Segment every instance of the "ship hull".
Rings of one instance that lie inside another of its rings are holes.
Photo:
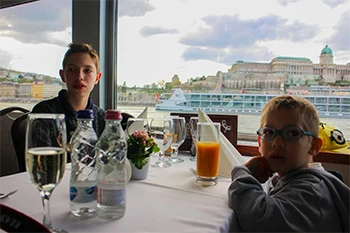
[[[277,95],[251,94],[239,94],[217,93],[184,93],[180,90],[176,90],[176,91],[171,98],[160,100],[158,104],[156,104],[156,110],[161,111],[182,112],[186,112],[190,113],[194,112],[198,112],[198,106],[207,113],[224,114],[243,114],[260,115],[265,103]],[[317,109],[320,117],[333,118],[346,118],[350,119],[350,96],[329,96],[307,95],[303,97],[309,100]]]

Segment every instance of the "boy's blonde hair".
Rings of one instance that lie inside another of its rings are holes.
[[[80,43],[74,42],[76,43],[71,43],[68,45],[69,49],[66,52],[63,59],[62,64],[63,69],[65,69],[66,66],[69,58],[72,54],[77,53],[88,53],[93,60],[95,64],[97,72],[100,72],[100,63],[99,56],[96,51],[96,50],[93,49],[91,45],[84,43]]]
[[[304,98],[297,96],[285,95],[275,97],[266,103],[262,111],[260,122],[260,127],[263,127],[264,122],[266,122],[266,117],[269,112],[277,110],[285,109],[295,111],[300,114],[300,118],[302,119],[303,123],[303,130],[309,131],[317,138],[319,134],[319,118],[317,110],[311,102]]]

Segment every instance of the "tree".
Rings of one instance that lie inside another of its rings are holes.
[[[158,85],[157,84],[153,82],[151,85],[151,89],[156,90],[158,89]]]
[[[165,88],[167,90],[171,90],[173,88],[173,84],[171,83],[166,83]]]
[[[122,85],[122,93],[126,93],[127,88],[126,83],[126,81],[124,81]]]
[[[159,86],[161,89],[165,89],[165,80],[161,80],[157,82]]]

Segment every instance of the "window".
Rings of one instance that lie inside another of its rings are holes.
[[[317,0],[313,1],[289,0],[259,1],[254,2],[223,0],[138,0],[84,1],[72,0],[40,0],[40,1],[0,10],[1,23],[15,15],[22,19],[26,12],[19,14],[20,8],[29,9],[36,4],[38,9],[43,4],[48,7],[41,11],[32,9],[28,22],[28,31],[22,31],[22,40],[15,43],[23,45],[15,54],[16,48],[3,41],[11,41],[8,30],[0,30],[0,67],[48,75],[53,72],[46,71],[47,67],[57,65],[53,70],[58,71],[68,41],[83,41],[91,43],[100,53],[104,77],[92,95],[94,102],[105,108],[115,107],[114,99],[119,109],[137,116],[145,106],[149,106],[149,117],[170,112],[155,111],[156,94],[171,93],[171,89],[180,87],[193,93],[200,92],[211,92],[215,86],[219,73],[223,76],[222,85],[229,94],[247,93],[243,87],[256,88],[269,97],[257,97],[258,103],[245,105],[242,99],[238,108],[254,106],[261,110],[261,101],[271,99],[272,95],[284,88],[286,92],[296,94],[309,93],[304,85],[343,86],[345,95],[349,95],[350,77],[349,63],[350,53],[348,45],[344,42],[349,36],[346,31],[350,8],[346,0],[334,1]],[[259,116],[239,114],[239,132],[254,133],[259,126]],[[348,139],[350,138],[349,121],[325,116],[325,120],[339,127]],[[51,16],[51,23],[59,16],[64,25],[43,23],[51,29],[49,34],[42,34],[42,28],[35,24],[46,16]],[[32,52],[28,58],[23,53],[35,38],[36,47],[47,48],[42,54]],[[309,62],[311,75],[295,69],[295,64],[303,64]],[[264,69],[248,74],[242,71],[256,64],[263,65]],[[329,110],[323,96],[317,99],[318,109]],[[199,95],[191,97],[197,101],[186,106],[200,106]],[[45,62],[27,65],[39,57],[45,57]],[[286,64],[275,71],[271,68],[273,59],[276,64]],[[277,74],[282,84],[271,82]],[[344,106],[335,110],[348,112],[349,106]],[[133,102],[125,102],[130,92],[133,96]],[[311,15],[309,9],[319,9],[316,14]],[[9,85],[7,80],[2,80],[2,85]],[[333,70],[333,74],[326,74],[329,68]],[[123,105],[117,103],[121,99],[125,100]],[[22,58],[21,67],[16,60]],[[345,70],[337,75],[337,70]],[[1,96],[0,105],[5,100]],[[29,27],[31,21],[35,27]],[[321,60],[321,51],[325,53]],[[37,35],[47,35],[42,38]],[[43,39],[49,39],[44,44]],[[319,64],[324,62],[332,64]]]
[[[71,35],[72,27],[71,22],[72,8],[70,0],[42,0],[38,1],[18,0],[7,1],[1,2],[1,6],[6,3],[7,8],[0,9],[0,109],[13,105],[19,105],[30,110],[39,101],[57,96],[58,91],[64,88],[64,84],[60,81],[59,71],[64,53],[67,49],[67,45],[71,42]]]

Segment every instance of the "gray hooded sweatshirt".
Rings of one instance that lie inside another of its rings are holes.
[[[232,172],[232,179],[233,181],[228,190],[229,202],[229,206],[234,212],[230,231],[235,232],[349,232],[349,215],[350,189],[344,183],[321,167],[304,168],[293,171],[281,177],[275,176],[271,179],[268,194],[264,191],[259,181],[252,176],[248,168],[244,166],[236,166]]]

